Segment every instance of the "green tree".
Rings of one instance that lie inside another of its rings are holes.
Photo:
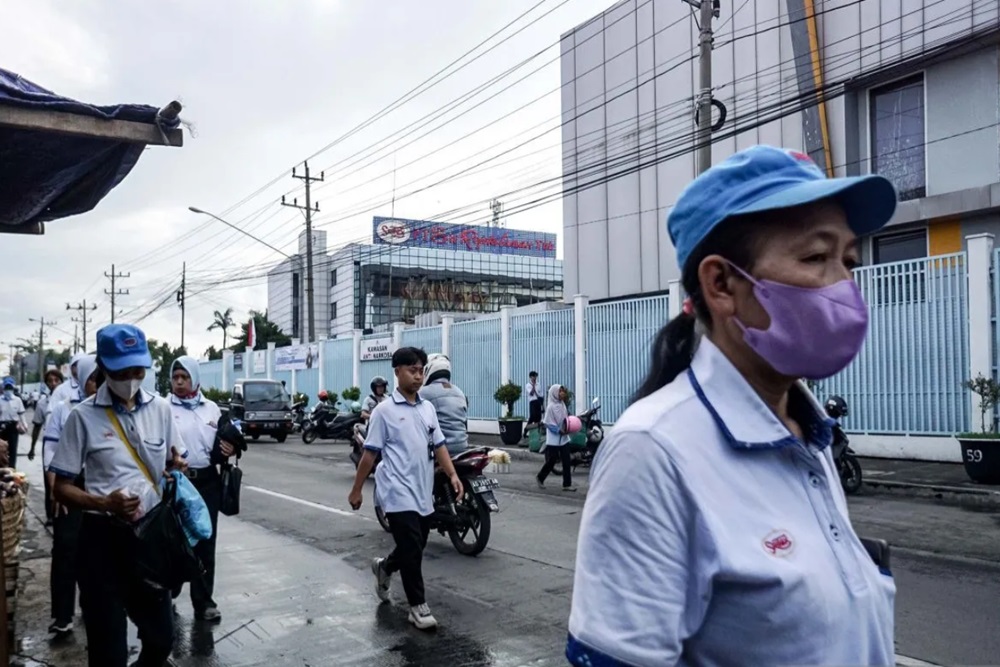
[[[222,359],[223,351],[216,349],[213,345],[206,349],[205,354],[208,360],[215,360]]]
[[[236,325],[232,316],[233,308],[229,307],[222,311],[215,310],[213,315],[214,319],[212,323],[207,328],[208,332],[217,329],[221,329],[223,334],[223,340],[222,349],[226,348],[229,329]]]
[[[167,342],[160,342],[155,339],[149,338],[148,343],[150,353],[153,359],[154,366],[158,366],[160,370],[156,380],[156,392],[164,396],[170,392],[170,369],[174,361],[179,357],[187,354],[186,350],[183,346],[181,347],[172,348]]]
[[[266,349],[269,342],[275,342],[278,347],[286,346],[291,344],[291,338],[287,335],[273,322],[268,319],[266,311],[251,310],[250,315],[255,322],[256,338],[255,350],[261,350]],[[236,352],[244,351],[247,347],[248,331],[248,325],[242,325],[240,334],[235,337],[235,342],[231,349]]]

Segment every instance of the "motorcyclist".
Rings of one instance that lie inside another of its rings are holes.
[[[831,396],[826,401],[824,407],[826,412],[829,417],[837,422],[833,429],[834,433],[834,439],[832,452],[836,462],[839,459],[840,455],[847,444],[847,439],[840,425],[841,419],[849,414],[848,406],[845,399],[839,396]]]
[[[428,361],[424,371],[424,386],[419,393],[420,397],[432,403],[436,410],[441,429],[445,436],[449,454],[453,457],[466,450],[469,444],[467,428],[468,400],[463,391],[451,381],[451,363],[449,357],[440,353],[435,353],[428,356]]]
[[[355,426],[356,433],[360,434],[362,440],[366,437],[367,433],[366,425],[374,408],[388,398],[387,387],[388,389],[388,381],[383,376],[375,376],[370,383],[371,394],[365,400],[362,406],[361,415],[361,422]]]

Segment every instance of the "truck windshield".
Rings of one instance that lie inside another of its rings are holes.
[[[290,398],[282,384],[277,383],[248,383],[243,386],[245,404],[249,405],[262,403],[287,405]]]

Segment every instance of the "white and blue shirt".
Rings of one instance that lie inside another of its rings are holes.
[[[176,429],[189,451],[187,462],[191,469],[202,469],[212,465],[211,457],[221,412],[217,404],[207,399],[199,391],[197,399],[183,400],[172,394],[169,399]]]
[[[803,427],[805,443],[796,438],[760,398],[733,365],[708,339],[703,337],[688,373],[627,409],[597,454],[580,529],[567,654],[572,665],[629,667],[841,664],[845,665],[894,665],[894,584],[890,574],[874,564],[850,524],[846,502],[830,451],[832,423],[802,384],[792,393],[790,410]]]
[[[25,409],[21,398],[13,394],[7,396],[7,391],[0,393],[0,423],[5,423],[20,422]]]
[[[376,501],[385,513],[411,511],[427,516],[433,513],[433,495],[434,457],[437,448],[445,444],[446,440],[441,430],[434,406],[418,396],[415,403],[409,403],[397,389],[372,411],[364,448],[381,454],[382,458],[376,471]]]
[[[56,404],[51,410],[45,426],[42,445],[43,455],[43,469],[48,470],[57,451],[64,427],[70,413],[84,398],[79,392],[76,397]]]

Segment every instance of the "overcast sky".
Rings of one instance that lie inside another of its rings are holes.
[[[184,104],[183,118],[195,126],[182,148],[148,148],[131,174],[90,213],[50,223],[44,236],[1,235],[6,275],[0,298],[0,340],[5,344],[38,331],[29,318],[56,320],[47,342],[70,344],[74,325],[65,303],[97,304],[87,337],[110,320],[106,273],[112,267],[132,274],[118,285],[131,293],[119,299],[120,321],[139,319],[149,336],[180,344],[180,313],[170,296],[180,284],[182,262],[187,262],[189,294],[186,328],[187,349],[199,356],[222,335],[205,331],[215,310],[231,306],[243,321],[249,308],[266,308],[264,279],[254,279],[281,256],[221,224],[187,211],[191,205],[217,213],[291,255],[303,223],[301,214],[277,204],[282,194],[301,197],[300,182],[291,179],[290,167],[320,151],[539,2],[535,0],[225,0],[146,3],[111,0],[4,0],[5,35],[0,42],[0,66],[65,96],[97,104],[133,102],[160,105],[177,98]],[[489,198],[560,176],[558,40],[561,34],[611,6],[611,0],[543,0],[538,8],[476,53],[552,10],[515,37],[394,112],[310,159],[313,171],[326,170],[326,181],[314,187],[321,210],[316,223],[329,232],[330,247],[370,239],[372,215],[390,215],[395,166],[395,216],[421,219],[462,208],[443,219],[476,224],[489,218]],[[561,206],[555,203],[509,218],[507,226],[561,233]],[[404,129],[545,48],[549,50],[445,115]],[[469,167],[547,130],[551,132],[483,168]],[[409,196],[405,194],[463,170],[467,175]],[[522,110],[515,109],[551,92]]]

